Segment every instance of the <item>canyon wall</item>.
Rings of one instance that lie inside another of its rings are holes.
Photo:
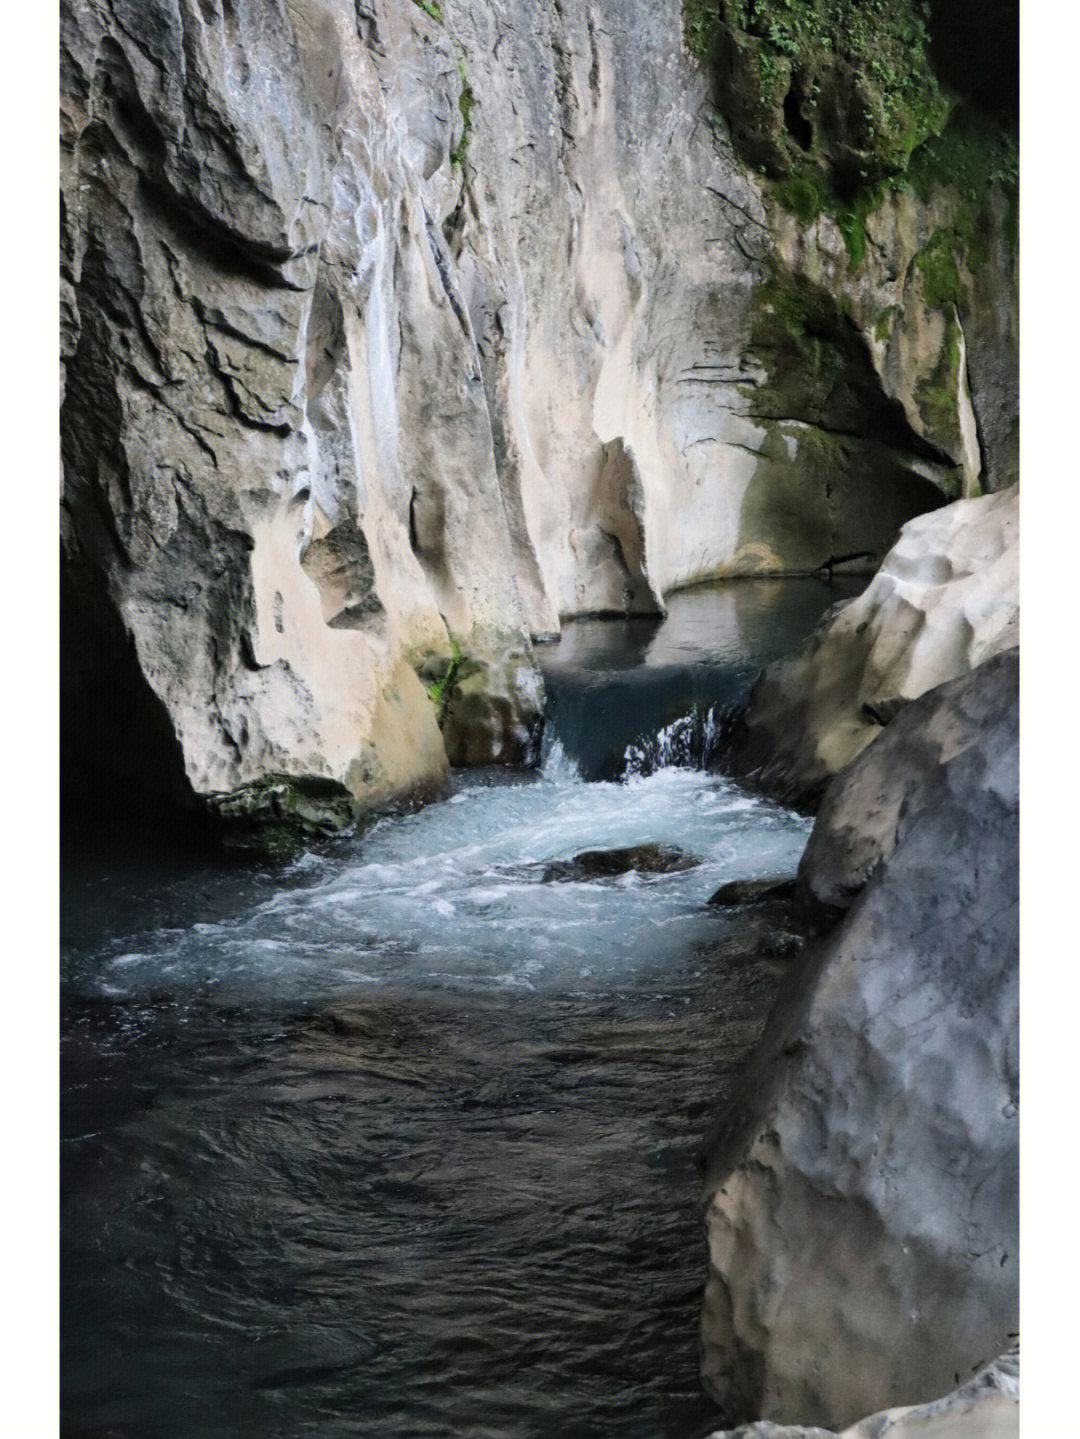
[[[828,787],[799,874],[807,891],[843,917],[812,958],[787,977],[762,1045],[709,1145],[708,1216],[710,1275],[703,1318],[704,1378],[728,1417],[842,1428],[865,1413],[940,1396],[1009,1347],[1018,1330],[1018,651],[1013,648],[913,700]],[[979,1435],[990,1430],[954,1416],[943,1432]]]
[[[534,752],[543,694],[531,647],[573,613],[660,610],[670,590],[713,576],[806,570],[853,551],[871,565],[913,514],[1010,479],[1015,288],[1003,198],[991,202],[989,240],[946,295],[927,264],[963,205],[948,188],[888,196],[868,220],[865,254],[853,256],[829,215],[798,221],[733,149],[709,72],[687,52],[678,0],[451,0],[443,7],[406,0],[267,0],[255,8],[226,0],[65,0],[62,18],[63,656],[65,791],[99,815],[128,798],[168,814],[208,813],[237,834],[261,824],[332,830],[364,807],[438,784],[448,763],[527,762]]]

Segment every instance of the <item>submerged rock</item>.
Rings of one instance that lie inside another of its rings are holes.
[[[617,849],[581,852],[571,860],[551,862],[544,868],[543,881],[584,881],[617,877],[631,872],[646,875],[661,875],[695,868],[701,861],[675,847],[652,843]]]
[[[722,907],[747,905],[775,899],[788,900],[796,896],[796,879],[791,877],[750,880],[729,881],[716,890],[708,902],[711,906]]]
[[[708,1147],[710,1273],[703,1320],[704,1376],[730,1422],[761,1415],[778,1423],[842,1426],[869,1412],[947,1392],[959,1376],[1005,1349],[1017,1326],[1018,1054],[1017,917],[1017,655],[1013,652],[915,700],[859,759],[832,782],[804,862],[803,878],[812,890],[852,906],[845,919],[785,983],[760,1050]]]
[[[735,765],[762,787],[793,803],[816,806],[830,778],[867,746],[891,730],[906,701],[969,671],[1019,642],[1018,563],[1019,559],[1018,490],[1014,487],[999,494],[959,502],[909,522],[865,592],[827,618],[797,656],[768,668],[754,689],[736,748]]]

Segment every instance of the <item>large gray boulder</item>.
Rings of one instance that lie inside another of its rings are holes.
[[[711,1267],[703,1320],[704,1378],[728,1417],[841,1428],[865,1414],[948,1392],[966,1374],[1005,1350],[1018,1327],[1017,1260],[1017,803],[1018,653],[1013,650],[911,703],[877,742],[832,781],[800,877],[817,894],[851,909],[781,996],[741,1094],[726,1113],[710,1145],[707,1220]]]
[[[924,704],[907,706],[876,741],[872,755],[868,753],[828,787],[800,865],[799,881],[820,902],[846,909],[902,841],[910,825],[926,811],[956,799],[960,804],[978,786],[1009,800],[1016,788],[1016,707],[1015,680],[1019,650],[1012,650],[989,661],[970,677],[940,686]]]
[[[830,779],[883,733],[884,726],[906,702],[972,669],[1019,643],[1019,491],[1016,486],[992,495],[960,501],[909,521],[864,593],[828,615],[799,653],[766,669],[751,696],[735,758],[737,767],[786,801],[816,807]]]

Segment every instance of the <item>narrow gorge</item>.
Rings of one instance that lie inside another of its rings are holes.
[[[64,1430],[72,1439],[439,1435],[524,1436],[1016,1433],[1018,341],[1016,5],[906,0],[64,0],[61,16],[61,256]]]

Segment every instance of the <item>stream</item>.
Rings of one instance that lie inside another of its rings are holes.
[[[145,854],[67,856],[62,900],[63,1433],[71,1439],[355,1439],[461,1435],[476,1439],[684,1439],[708,1432],[713,1412],[698,1383],[697,1328],[705,1266],[696,1147],[762,1027],[777,981],[800,945],[782,913],[735,913],[706,906],[722,882],[793,873],[812,822],[742,790],[716,769],[725,714],[743,701],[760,666],[795,646],[827,606],[853,591],[806,580],[735,583],[674,597],[664,621],[578,621],[542,656],[551,712],[540,771],[457,773],[444,801],[390,816],[283,869]],[[547,866],[582,852],[645,843],[676,846],[698,862],[675,873],[554,878]]]

